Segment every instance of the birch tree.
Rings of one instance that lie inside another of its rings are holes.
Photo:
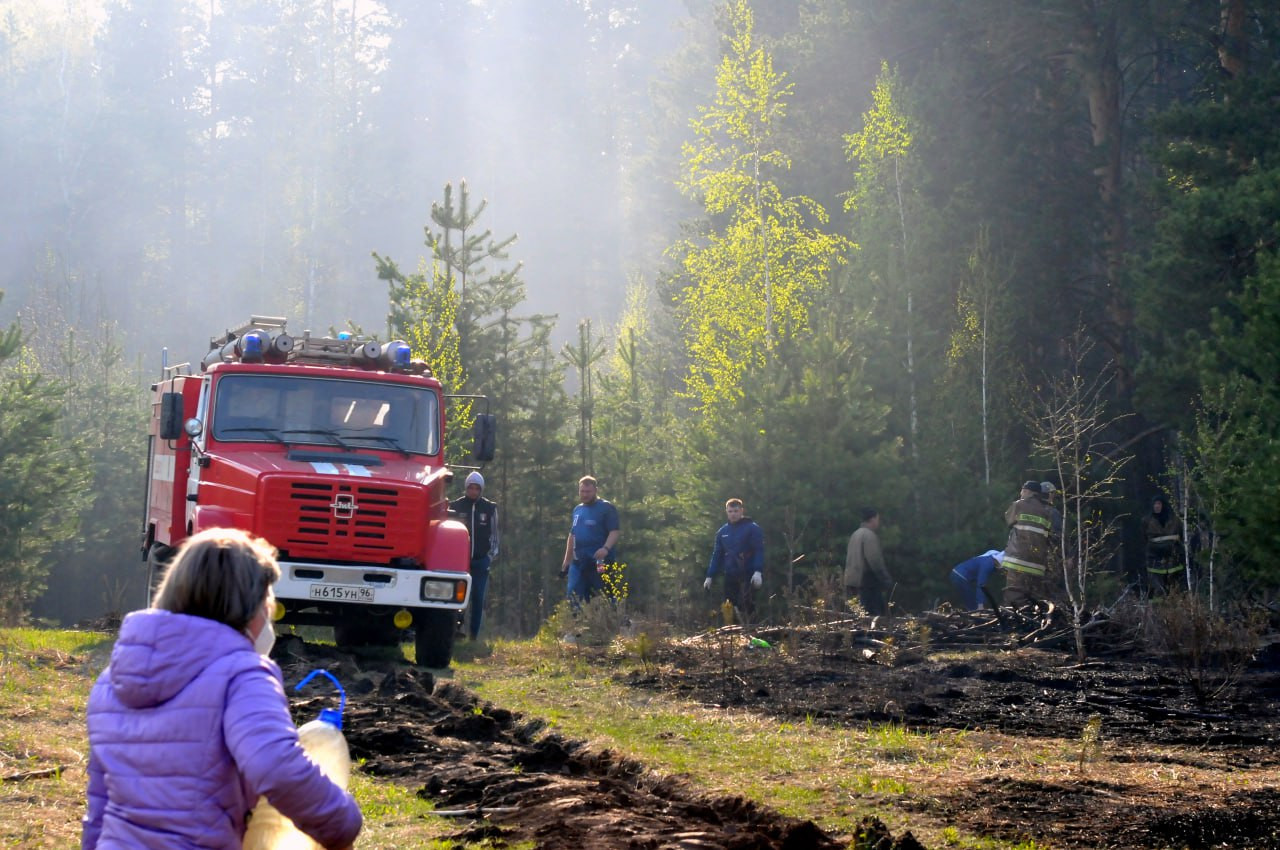
[[[681,264],[688,286],[679,296],[691,362],[687,385],[690,394],[704,410],[741,396],[740,382],[747,367],[763,365],[780,337],[795,335],[808,327],[808,295],[823,286],[848,243],[843,238],[821,232],[816,225],[825,225],[829,218],[821,206],[805,196],[785,196],[773,176],[789,168],[791,159],[776,146],[792,87],[774,67],[771,54],[756,42],[752,11],[746,0],[732,0],[727,9],[729,29],[711,104],[700,107],[691,125],[696,140],[683,146],[684,168],[679,185],[684,192],[700,201],[712,225],[699,237],[678,243],[668,253]]]
[[[891,240],[883,247],[888,253],[886,267],[883,271],[889,285],[900,288],[905,310],[903,330],[903,361],[905,365],[907,390],[909,447],[913,462],[918,461],[918,411],[915,324],[915,290],[908,213],[909,200],[912,193],[907,180],[907,158],[912,149],[913,137],[908,122],[897,101],[898,77],[884,62],[872,93],[872,107],[864,113],[862,130],[845,137],[847,158],[857,165],[853,189],[846,200],[846,211],[857,211],[865,217],[875,216],[878,210],[887,210],[893,218],[893,226],[881,232]]]
[[[952,335],[948,356],[949,363],[958,372],[964,371],[964,381],[972,380],[967,373],[972,369],[977,383],[983,484],[990,485],[992,478],[992,396],[996,393],[997,379],[1005,372],[1000,366],[1006,332],[999,307],[1013,274],[1012,268],[993,255],[988,227],[980,228],[966,265],[965,274],[957,300],[957,326]]]

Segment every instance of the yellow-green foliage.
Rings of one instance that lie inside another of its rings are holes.
[[[418,273],[404,279],[405,303],[413,305],[412,320],[406,327],[406,335],[415,355],[425,360],[448,392],[459,392],[464,389],[466,378],[459,350],[460,341],[456,323],[460,297],[438,260],[429,264],[424,260],[420,264]],[[466,455],[467,441],[457,437],[471,427],[472,419],[471,401],[459,401],[450,408],[448,421],[449,433],[446,443],[446,451],[451,462],[461,462]]]
[[[805,220],[825,225],[828,215],[820,205],[804,196],[786,197],[767,173],[788,170],[791,160],[775,146],[775,134],[792,88],[774,68],[770,54],[754,44],[753,16],[747,0],[737,0],[728,7],[732,33],[717,75],[717,89],[711,105],[699,108],[699,117],[690,122],[697,140],[684,146],[684,173],[680,188],[703,203],[708,213],[726,222],[720,230],[705,234],[705,239],[676,244],[669,253],[682,264],[690,285],[680,296],[691,363],[687,389],[707,410],[739,397],[741,376],[751,365],[761,365],[776,341],[808,330],[808,297],[821,286],[849,243],[841,237],[823,233]]]
[[[846,198],[846,210],[854,209],[879,182],[889,167],[897,167],[910,150],[913,139],[906,118],[896,103],[897,75],[886,62],[882,62],[881,71],[872,92],[873,105],[863,116],[863,130],[845,137],[847,158],[859,166],[856,179],[857,189]]]

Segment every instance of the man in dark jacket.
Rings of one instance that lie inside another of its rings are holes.
[[[479,471],[473,471],[466,477],[465,496],[450,503],[450,509],[468,528],[470,535],[470,572],[472,577],[469,631],[470,638],[476,641],[482,624],[483,610],[491,563],[498,553],[499,543],[497,504],[483,497],[484,479]]]
[[[1041,485],[1034,481],[1027,481],[1021,487],[1019,499],[1010,505],[1005,514],[1005,520],[1009,533],[1002,565],[1006,572],[1006,581],[1002,600],[1006,606],[1017,607],[1037,602],[1045,598],[1045,581],[1049,536],[1052,529],[1052,521],[1048,505],[1041,499]]]
[[[743,501],[734,497],[726,502],[725,510],[728,521],[718,530],[703,586],[708,592],[716,575],[724,573],[724,597],[737,607],[749,621],[754,615],[754,591],[763,584],[763,534],[761,529],[751,518],[746,517]]]

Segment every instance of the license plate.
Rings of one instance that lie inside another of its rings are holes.
[[[337,601],[364,602],[370,603],[374,602],[374,593],[372,588],[357,586],[352,586],[321,584],[312,584],[309,589],[309,598],[314,599]]]

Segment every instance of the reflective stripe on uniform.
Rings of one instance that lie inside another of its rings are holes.
[[[1150,566],[1146,569],[1148,573],[1160,575],[1167,575],[1180,572],[1184,569],[1182,565],[1168,566],[1170,567],[1158,566]]]
[[[1037,534],[1048,537],[1048,530],[1037,526],[1028,525],[1021,523],[1016,523],[1013,527],[1013,529]]]
[[[1030,514],[1020,513],[1015,517],[1015,522],[1020,523],[1031,523],[1038,527],[1042,527],[1047,530],[1051,527],[1051,521],[1049,518],[1040,516],[1035,514]]]
[[[1003,565],[1006,569],[1018,572],[1039,576],[1045,575],[1046,569],[1044,565],[1027,562],[1011,556],[1006,553],[1003,561]]]
[[[1179,539],[1177,535],[1165,535],[1152,538],[1151,543],[1171,543],[1175,542]]]

